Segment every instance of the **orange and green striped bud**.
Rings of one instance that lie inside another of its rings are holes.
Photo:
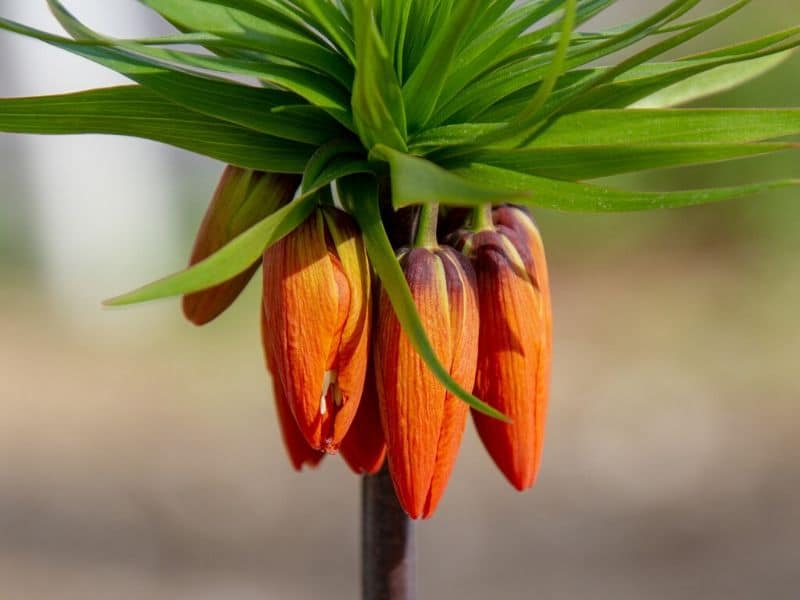
[[[476,271],[481,309],[478,362],[474,391],[475,395],[508,416],[512,422],[506,423],[473,411],[473,418],[481,440],[498,467],[515,488],[522,490],[533,485],[540,464],[546,416],[551,358],[551,305],[546,262],[541,238],[533,222],[525,212],[512,206],[493,210],[492,221],[488,227],[476,232],[459,232],[458,245],[471,260]]]
[[[379,404],[375,381],[374,369],[370,367],[365,383],[364,391],[354,420],[340,447],[340,454],[352,471],[357,474],[375,474],[381,469],[385,461],[386,453],[386,444],[380,419]]]
[[[360,233],[351,218],[337,209],[327,208],[318,210],[296,229],[266,251],[263,256],[263,286],[266,327],[265,347],[274,360],[272,373],[280,382],[295,420],[308,444],[317,451],[336,452],[355,417],[363,389],[367,365],[370,324],[370,274],[368,260]]]
[[[295,175],[265,173],[241,168],[229,165],[225,168],[196,237],[189,264],[194,265],[214,253],[240,234],[272,213],[292,198],[299,184],[299,177]],[[228,281],[208,289],[183,296],[183,312],[188,320],[197,325],[203,325],[216,318],[233,303],[253,276],[261,261],[256,261],[250,268]]]
[[[262,342],[265,352],[265,358],[268,370],[272,373],[273,393],[284,445],[290,460],[295,470],[301,471],[303,466],[316,467],[325,455],[324,453],[311,448],[301,433],[293,416],[279,377],[275,376],[276,368],[276,361],[271,355],[266,342],[267,338],[266,319],[263,309],[261,315],[261,322]]]
[[[445,389],[414,348],[399,323],[386,292],[382,290],[379,303],[374,354],[382,422],[388,448],[389,467],[400,504],[412,518],[431,517],[442,496],[458,454],[469,407]],[[475,275],[468,261],[451,248],[442,246],[434,248],[417,248],[401,252],[400,261],[424,327],[439,359],[460,386],[471,389],[474,381],[478,346],[478,311]]]

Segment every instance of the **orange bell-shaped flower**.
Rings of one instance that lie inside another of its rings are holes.
[[[264,274],[263,284],[267,354],[272,356],[274,377],[279,379],[292,413],[305,439],[312,448],[327,452],[336,452],[355,417],[362,393],[367,365],[370,324],[370,273],[366,254],[360,233],[352,220],[344,212],[327,208],[318,210],[296,229],[266,251],[263,256]]]
[[[279,377],[275,375],[276,369],[276,362],[271,355],[269,348],[266,342],[267,336],[265,312],[261,310],[261,319],[262,343],[264,348],[267,367],[272,375],[273,391],[283,442],[290,460],[295,470],[300,471],[305,464],[311,467],[316,467],[326,454],[310,447],[300,431],[291,411]]]
[[[266,217],[292,199],[300,180],[296,175],[262,173],[229,165],[225,168],[196,237],[189,265],[194,265],[212,254],[250,227]],[[184,296],[183,301],[183,312],[188,320],[197,325],[206,324],[218,316],[233,303],[250,280],[259,266],[260,259],[244,272],[217,286]]]
[[[382,291],[379,302],[374,353],[382,421],[388,448],[389,467],[400,504],[412,518],[431,517],[443,494],[459,450],[468,411],[467,405],[447,391],[425,364],[402,329],[386,293]],[[438,358],[461,386],[471,390],[474,381],[477,355],[478,313],[475,274],[467,260],[451,248],[442,246],[434,248],[417,248],[401,253],[400,261],[423,324]]]
[[[512,207],[503,207],[492,212],[494,227],[476,232],[460,232],[458,245],[472,261],[476,272],[481,310],[478,362],[474,391],[475,395],[511,418],[510,424],[473,411],[473,418],[481,440],[498,467],[515,488],[522,490],[533,485],[540,465],[546,417],[552,344],[551,306],[548,277],[542,242],[534,223],[524,211]]]
[[[374,369],[370,368],[366,378],[364,390],[355,418],[339,449],[341,456],[355,474],[374,474],[379,472],[385,461],[386,451],[386,444],[380,418],[379,404],[375,381]]]

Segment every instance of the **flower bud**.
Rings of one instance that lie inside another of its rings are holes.
[[[299,183],[299,177],[294,175],[262,173],[228,165],[225,169],[197,234],[189,265],[193,265],[214,253],[247,229],[272,213],[292,198]],[[183,301],[183,312],[188,320],[197,325],[206,324],[218,316],[234,302],[258,268],[260,261],[256,261],[248,270],[217,286],[184,296]]]
[[[342,457],[355,474],[376,474],[385,463],[386,445],[380,418],[379,404],[375,382],[374,369],[370,369],[366,377],[364,391],[354,420],[340,447],[340,453]]]
[[[355,416],[362,393],[367,365],[370,324],[370,277],[368,260],[360,233],[348,215],[334,208],[317,211],[296,229],[266,251],[263,257],[264,270],[263,287],[267,331],[265,345],[274,360],[273,375],[280,380],[292,413],[305,439],[312,448],[327,452],[336,452]]]
[[[374,352],[382,422],[388,448],[389,467],[400,504],[412,518],[431,517],[442,495],[457,457],[469,407],[443,387],[414,348],[399,323],[386,292],[382,290],[379,302],[375,348]],[[475,277],[469,262],[450,247],[417,248],[401,253],[400,261],[421,319],[437,357],[461,386],[471,390],[474,381],[477,356],[478,315]]]
[[[261,330],[267,368],[272,373],[273,393],[280,425],[283,442],[290,460],[295,470],[301,471],[304,465],[311,467],[317,466],[325,454],[310,447],[300,431],[292,414],[279,377],[275,376],[276,364],[268,349],[266,342],[267,337],[265,313],[261,310]]]
[[[506,423],[473,411],[473,418],[481,440],[498,467],[514,487],[522,491],[534,483],[540,462],[545,426],[551,356],[551,306],[547,270],[541,238],[529,216],[520,209],[504,207],[493,211],[494,229],[475,232],[459,232],[457,244],[472,261],[476,271],[480,306],[480,328],[478,362],[474,391],[475,395],[508,416],[512,422]]]

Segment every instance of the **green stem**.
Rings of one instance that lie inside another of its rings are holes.
[[[429,248],[435,248],[438,246],[437,235],[438,215],[439,207],[438,203],[431,203],[422,205],[419,215],[416,234],[414,244],[416,247]]]
[[[492,204],[484,204],[474,208],[471,217],[471,223],[473,231],[489,231],[494,230],[494,225],[492,215]]]

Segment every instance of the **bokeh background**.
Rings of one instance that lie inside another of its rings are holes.
[[[36,138],[0,134],[0,597],[12,599],[332,599],[358,597],[358,480],[334,457],[312,473],[294,474],[283,454],[259,347],[256,285],[219,321],[199,331],[182,320],[175,300],[124,310],[102,310],[100,300],[182,266],[221,165],[149,142],[100,137]],[[549,252],[556,315],[553,390],[544,467],[537,488],[520,496],[501,480],[470,427],[450,487],[435,518],[418,526],[420,598],[794,599],[800,594],[800,434],[798,363],[800,351],[800,196],[791,190],[716,206],[642,214],[604,216],[538,213]],[[0,97],[52,93],[122,82],[108,71],[28,40],[0,33]],[[618,185],[664,189],[800,175],[796,154],[696,169],[667,171],[616,181]],[[710,47],[798,24],[796,0],[756,0],[742,13],[681,53]],[[775,72],[704,104],[739,106],[800,106],[800,56]],[[121,35],[163,32],[165,27],[133,1],[73,0],[67,4],[96,27]],[[0,15],[56,30],[41,0],[0,0]],[[666,2],[623,0],[595,24],[623,23]],[[701,4],[710,11],[723,3],[707,0]]]

